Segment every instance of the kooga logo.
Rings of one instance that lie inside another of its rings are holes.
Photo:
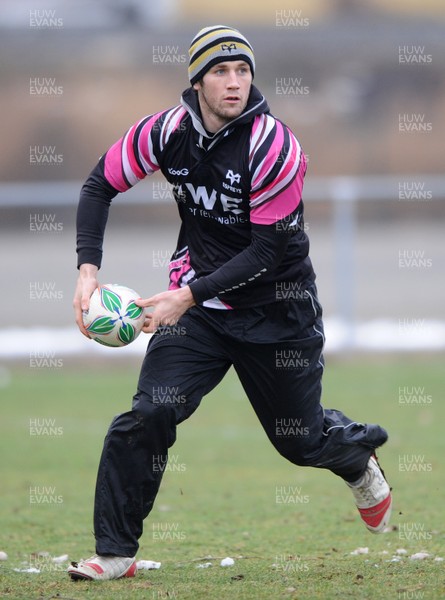
[[[168,168],[168,172],[170,175],[179,176],[185,176],[189,174],[189,170],[187,168],[183,168],[178,170],[172,168]]]

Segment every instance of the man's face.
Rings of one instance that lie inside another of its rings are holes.
[[[249,65],[244,61],[228,61],[216,64],[205,74],[202,80],[193,86],[198,92],[201,111],[205,127],[211,132],[215,132],[227,123],[239,116],[246,106],[250,91],[252,80],[252,76]]]

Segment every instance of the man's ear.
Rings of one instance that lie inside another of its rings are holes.
[[[197,91],[201,89],[202,85],[202,80],[199,80],[199,81],[193,84],[193,89]]]

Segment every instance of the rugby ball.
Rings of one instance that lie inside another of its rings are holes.
[[[90,337],[100,344],[111,347],[120,347],[128,345],[136,339],[141,332],[145,319],[145,309],[138,306],[134,302],[141,296],[135,291],[125,286],[117,284],[105,284],[98,287],[92,294],[88,311],[83,311],[83,323]]]

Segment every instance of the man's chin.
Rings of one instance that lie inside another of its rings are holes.
[[[229,122],[239,117],[242,113],[245,107],[241,107],[237,106],[233,107],[227,108],[221,111],[219,116],[224,120],[228,122]]]

